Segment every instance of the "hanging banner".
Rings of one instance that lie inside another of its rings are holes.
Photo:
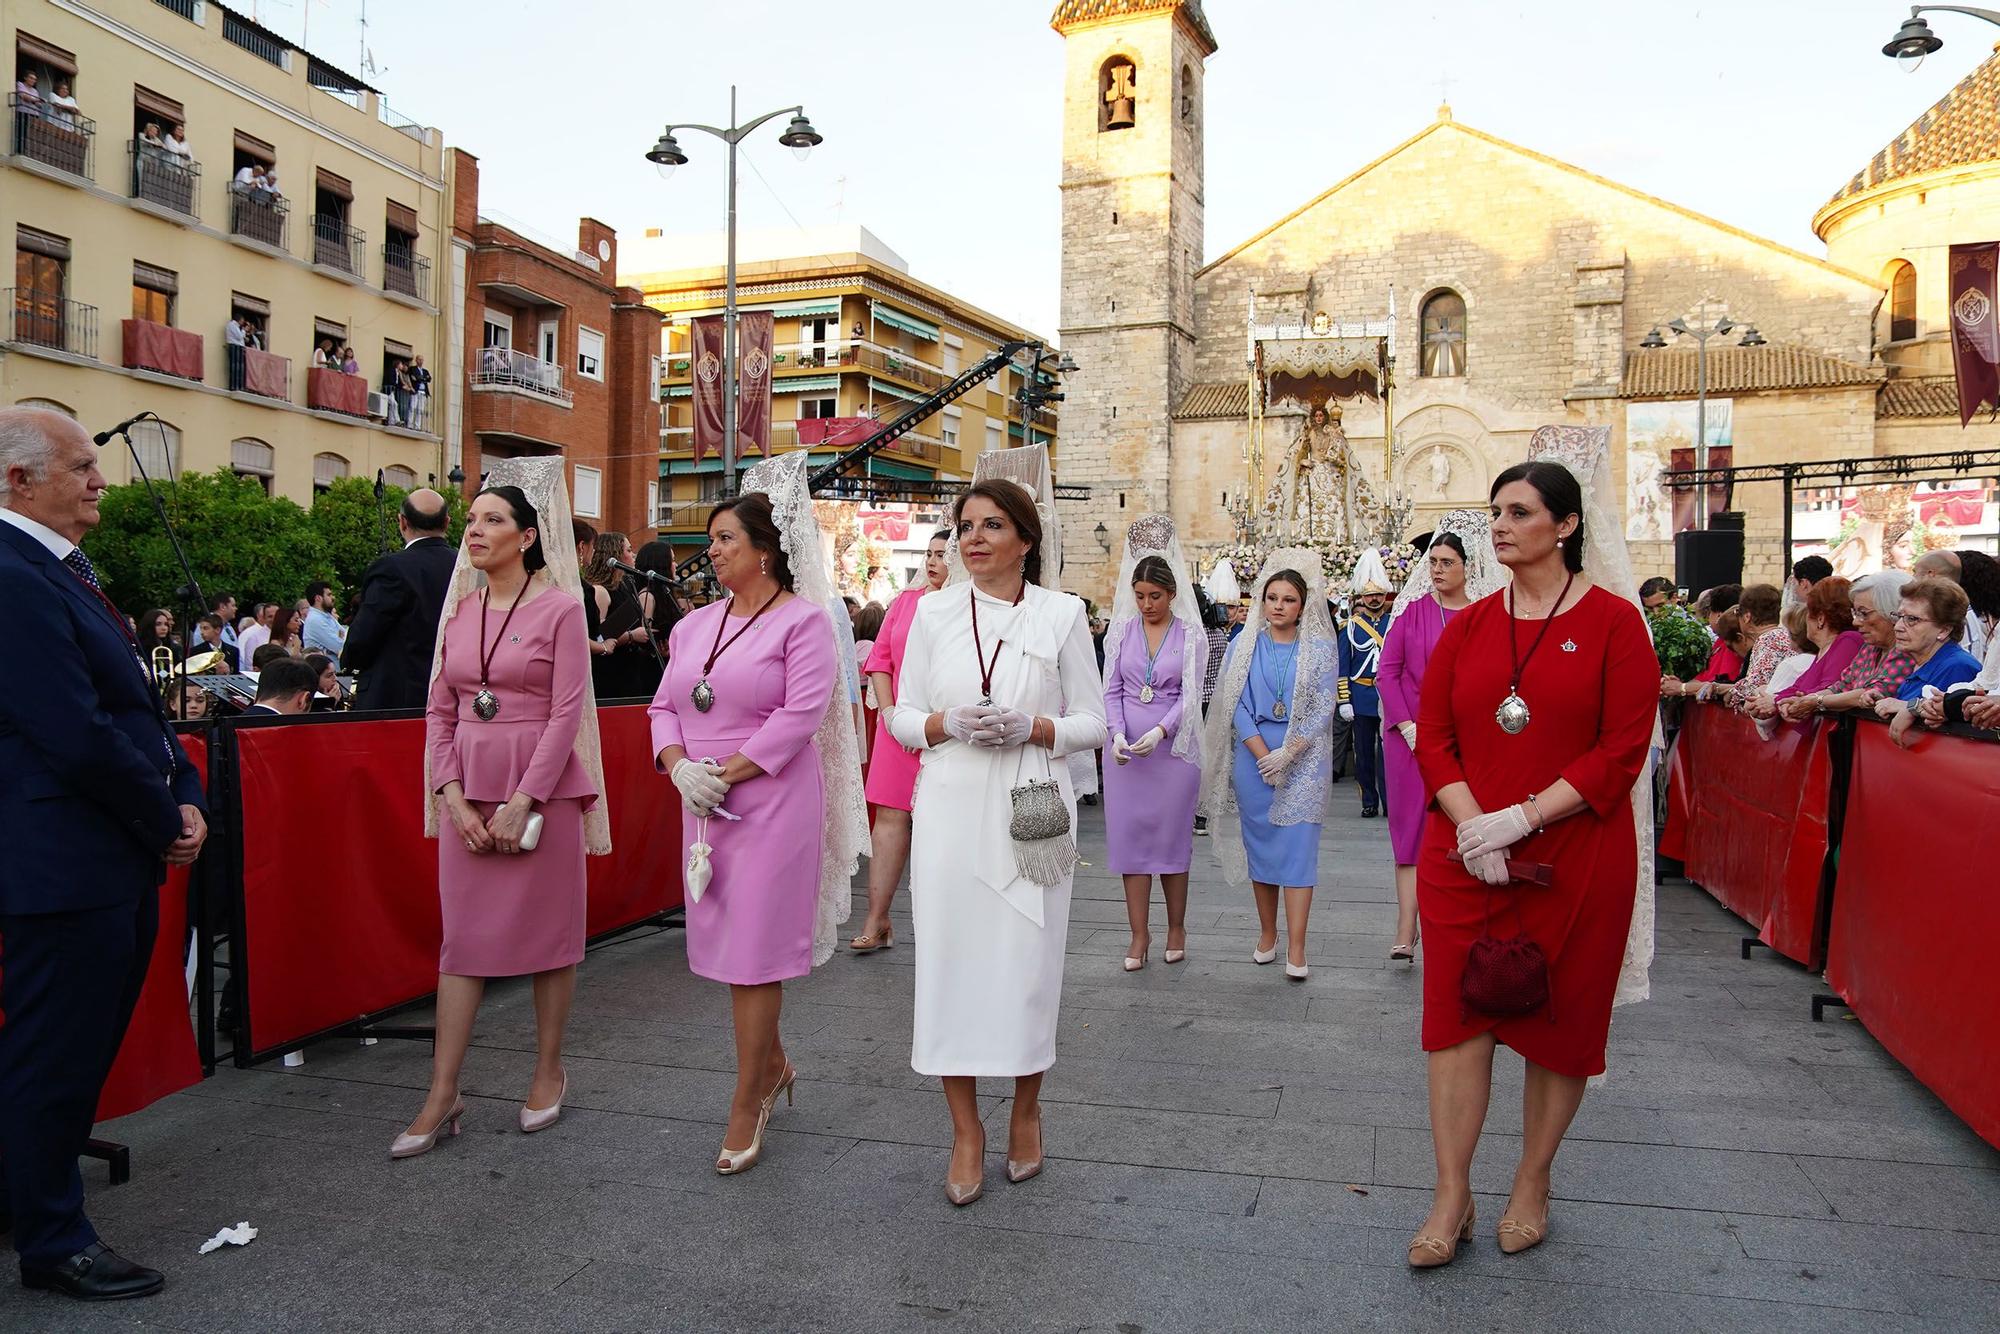
[[[1952,346],[1962,428],[1983,403],[2000,410],[2000,317],[1996,317],[1996,269],[2000,269],[2000,242],[1953,244],[1949,250],[1949,304],[1953,334]]]
[[[720,315],[697,317],[691,322],[692,392],[694,415],[692,438],[694,460],[698,462],[709,453],[721,454],[724,437],[723,319]]]
[[[1677,471],[1695,468],[1699,456],[1694,444],[1702,407],[1694,400],[1633,402],[1627,405],[1626,442],[1628,461],[1634,451],[1667,461],[1668,468]],[[1729,468],[1733,455],[1733,400],[1712,398],[1706,402],[1705,423],[1708,447],[1707,465],[1711,468]],[[1695,489],[1674,489],[1663,498],[1670,503],[1670,533],[1696,528],[1699,502]],[[1706,489],[1710,516],[1728,507],[1729,487],[1717,482]],[[1645,516],[1649,507],[1636,503],[1628,488],[1632,477],[1628,470],[1627,531]]]
[[[740,313],[738,319],[738,457],[753,452],[767,455],[770,451],[772,412],[772,372],[774,335],[774,313],[767,310]]]

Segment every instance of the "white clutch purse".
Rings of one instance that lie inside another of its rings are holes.
[[[527,817],[518,848],[524,853],[536,849],[544,827],[544,816],[539,812],[533,812]]]

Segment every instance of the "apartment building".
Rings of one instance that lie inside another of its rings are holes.
[[[408,486],[446,473],[435,393],[414,391],[443,361],[446,327],[432,266],[448,234],[440,133],[394,115],[379,92],[214,0],[0,0],[0,35],[15,52],[0,153],[0,233],[14,242],[15,273],[0,305],[0,402],[46,404],[98,428],[149,410],[165,424],[133,432],[150,472],[233,470],[303,504],[333,479],[354,474]],[[129,479],[129,460],[122,449],[104,451],[104,469],[113,483]],[[333,366],[316,365],[315,350],[332,349]]]
[[[911,276],[907,262],[865,227],[846,225],[738,237],[738,309],[774,313],[773,448],[782,451],[804,446],[827,460],[982,360],[1003,343],[1037,336]],[[710,505],[723,490],[722,461],[691,455],[692,401],[688,338],[692,318],[721,312],[724,298],[723,238],[717,236],[669,237],[652,230],[627,244],[619,275],[665,316],[665,394],[658,461],[659,525],[663,533],[689,536],[702,532]],[[870,460],[863,471],[885,480],[968,480],[978,453],[1023,443],[1019,370],[1006,370],[920,425]],[[1051,405],[1036,409],[1027,440],[1055,442],[1058,417]]]
[[[581,218],[574,246],[540,236],[524,224],[479,212],[479,161],[454,147],[448,162],[455,284],[463,290],[452,306],[455,391],[447,406],[447,430],[470,486],[494,458],[562,453],[567,463],[573,511],[602,530],[624,531],[639,545],[652,536],[658,461],[661,314],[644,303],[639,290],[617,285],[618,239],[614,230],[593,218]]]

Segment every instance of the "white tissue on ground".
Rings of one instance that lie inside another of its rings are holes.
[[[241,1246],[246,1245],[257,1237],[259,1231],[244,1221],[232,1227],[225,1227],[199,1247],[199,1254],[207,1254],[220,1248],[225,1244]]]

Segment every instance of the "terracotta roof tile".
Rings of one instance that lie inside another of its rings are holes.
[[[1211,55],[1219,46],[1201,7],[1200,0],[1060,0],[1050,20],[1052,26],[1059,32],[1070,26],[1156,12],[1179,10],[1206,44]]]
[[[1836,387],[1877,383],[1883,372],[1793,345],[1774,344],[1761,347],[1724,347],[1708,354],[1708,392],[1712,394]],[[1622,392],[1625,398],[1671,398],[1696,396],[1698,383],[1697,352],[1676,350],[1658,351],[1639,350],[1627,354]]]
[[[1956,377],[1944,376],[1898,378],[1889,380],[1883,386],[1877,401],[1877,418],[1896,418],[1957,417],[1959,412]]]
[[[1173,410],[1172,416],[1175,420],[1244,419],[1248,414],[1249,395],[1247,381],[1205,382],[1191,385]]]
[[[1878,153],[1831,197],[1830,204],[1887,182],[1955,166],[2000,159],[2000,51],[1995,52]]]

